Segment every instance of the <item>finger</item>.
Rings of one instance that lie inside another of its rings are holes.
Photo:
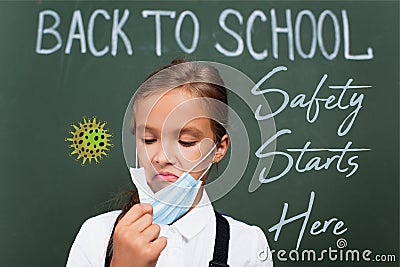
[[[142,232],[150,226],[152,225],[152,215],[151,215],[148,213],[147,213],[142,216],[142,217],[138,219],[133,223],[129,226],[133,230],[139,232],[139,233]]]
[[[162,250],[166,247],[167,243],[167,238],[163,236],[162,236],[156,239],[152,242],[151,243],[152,249],[155,251],[159,251],[160,254]]]
[[[143,231],[142,234],[145,239],[150,241],[151,242],[158,238],[158,237],[160,233],[160,226],[157,224],[152,224]]]
[[[119,223],[122,225],[129,225],[133,223],[140,218],[145,214],[150,214],[152,217],[153,213],[153,209],[151,205],[146,203],[142,204],[137,204],[131,207],[129,211],[122,217]]]

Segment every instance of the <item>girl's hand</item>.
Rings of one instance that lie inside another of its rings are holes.
[[[154,267],[156,264],[162,250],[166,247],[167,241],[165,237],[159,237],[160,229],[160,225],[152,223],[153,209],[150,204],[136,204],[126,213],[118,223],[115,229],[113,237],[113,255],[110,267]]]

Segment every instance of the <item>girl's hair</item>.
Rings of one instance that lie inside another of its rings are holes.
[[[135,135],[135,115],[134,108],[136,102],[145,97],[156,94],[165,93],[171,90],[181,90],[193,97],[203,97],[211,99],[219,100],[210,102],[211,106],[209,108],[210,111],[219,114],[213,114],[213,118],[217,117],[218,121],[211,119],[211,128],[214,134],[214,140],[217,144],[227,132],[225,127],[228,125],[228,106],[227,90],[221,77],[217,69],[209,65],[190,62],[182,58],[178,58],[173,60],[170,64],[166,65],[159,70],[151,74],[138,89],[133,97],[132,106],[133,113],[130,130]],[[115,223],[114,228],[120,220],[130,209],[135,204],[140,203],[137,191],[133,190],[129,192],[130,197],[126,204],[122,207],[122,211],[117,218]],[[106,262],[110,263],[112,255],[114,229],[108,244]],[[216,107],[218,101],[223,103]]]

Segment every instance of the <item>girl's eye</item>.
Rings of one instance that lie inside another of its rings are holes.
[[[157,141],[155,140],[157,139],[142,139],[142,142],[146,144],[151,144]]]
[[[195,145],[197,142],[198,141],[190,141],[190,142],[179,140],[179,142],[182,146],[186,147],[190,147]]]

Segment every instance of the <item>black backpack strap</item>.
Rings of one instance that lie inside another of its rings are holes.
[[[228,258],[228,254],[230,235],[230,230],[228,221],[220,214],[214,210],[216,218],[216,235],[213,255],[213,259],[209,263],[209,267],[230,267],[227,263]]]

